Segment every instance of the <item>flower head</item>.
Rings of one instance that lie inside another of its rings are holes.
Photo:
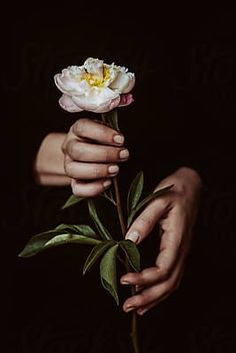
[[[58,88],[63,94],[59,101],[60,106],[64,109],[70,112],[78,112],[85,110],[100,113],[107,112],[119,106],[128,105],[133,101],[132,94],[128,93],[133,89],[135,82],[135,77],[133,73],[129,72],[127,68],[118,66],[113,63],[109,65],[98,59],[92,58],[88,58],[82,66],[70,66],[65,69],[63,69],[61,73],[54,76],[55,83]]]

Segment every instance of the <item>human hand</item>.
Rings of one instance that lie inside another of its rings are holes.
[[[159,252],[153,267],[147,268],[138,273],[127,273],[121,277],[121,284],[128,285],[135,285],[136,293],[125,301],[123,308],[126,313],[135,309],[140,316],[167,297],[178,288],[183,274],[186,258],[190,248],[193,228],[196,219],[201,186],[201,181],[199,175],[193,170],[183,166],[174,173],[163,180],[157,187],[157,189],[166,185],[174,184],[174,187],[167,193],[151,202],[133,223],[128,231],[126,238],[131,240],[138,244],[144,240],[152,230],[156,224],[159,224],[161,231],[161,240]]]
[[[93,197],[103,192],[111,183],[111,178],[117,175],[119,171],[118,163],[127,160],[129,156],[129,152],[124,146],[124,136],[111,128],[93,120],[85,119],[80,119],[73,124],[65,138],[62,148],[64,155],[64,167],[66,175],[71,178],[71,186],[74,195],[80,197]]]

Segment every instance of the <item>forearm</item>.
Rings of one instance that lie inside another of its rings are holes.
[[[33,168],[34,175],[36,183],[43,185],[70,185],[70,178],[67,177],[64,170],[64,155],[62,151],[61,147],[66,136],[66,134],[60,133],[49,133],[44,139],[41,144],[36,156],[35,161]]]

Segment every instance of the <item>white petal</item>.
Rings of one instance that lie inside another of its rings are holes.
[[[135,78],[133,73],[125,73],[123,70],[119,72],[115,80],[110,84],[110,88],[118,90],[121,93],[127,93],[131,91],[134,86],[135,82]]]
[[[114,109],[119,105],[120,101],[120,96],[117,97],[113,99],[108,101],[102,105],[101,105],[95,110],[92,112],[99,113],[103,113],[108,112]]]
[[[123,91],[122,93],[126,94],[127,93],[131,92],[131,91],[133,88],[135,84],[135,75],[132,73],[127,73],[127,74],[129,77],[129,82],[127,86]]]
[[[104,64],[104,68],[106,68],[109,73],[109,75],[107,75],[107,77],[104,82],[104,86],[106,87],[110,86],[110,84],[114,81],[115,81],[116,78],[119,73],[119,71],[115,65],[113,63],[112,65]]]
[[[108,108],[112,105],[112,106],[116,104],[116,106],[119,104],[120,98],[118,93],[113,91],[108,88],[99,88],[93,87],[88,95],[75,96],[71,96],[74,103],[82,109],[85,110],[95,112],[103,112],[112,110]]]
[[[98,59],[90,58],[89,58],[85,61],[84,66],[84,67],[88,73],[95,75],[97,78],[101,80],[103,77],[103,61]]]
[[[83,110],[74,103],[71,97],[65,94],[64,93],[60,99],[59,98],[59,103],[62,108],[67,111],[72,113],[77,112],[79,112]]]
[[[87,81],[83,79],[80,81],[75,79],[71,77],[66,77],[59,74],[58,74],[54,76],[55,83],[57,87],[61,92],[71,96],[73,95],[77,95],[86,94],[86,92],[90,90],[90,86]]]

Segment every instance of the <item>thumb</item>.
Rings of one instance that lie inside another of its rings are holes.
[[[154,201],[144,209],[144,210],[136,219],[132,224],[127,233],[124,239],[128,239],[132,241],[137,244],[144,240],[150,233],[156,224],[161,218],[166,211],[166,207],[165,203],[163,199],[159,198]]]

